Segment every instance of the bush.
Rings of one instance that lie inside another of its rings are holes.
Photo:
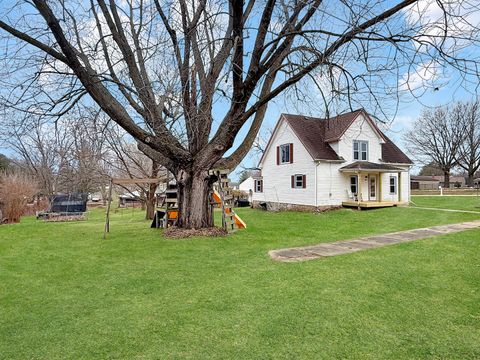
[[[0,196],[2,215],[6,222],[13,223],[19,222],[21,216],[25,215],[28,209],[27,206],[28,202],[37,194],[38,190],[36,182],[24,174],[20,173],[5,173],[5,172],[0,175]]]

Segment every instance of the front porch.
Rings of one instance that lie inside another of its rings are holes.
[[[342,206],[347,207],[354,207],[362,209],[375,208],[391,207],[396,206],[400,204],[399,202],[387,201],[344,201],[343,203],[342,201]]]
[[[401,175],[403,169],[386,164],[371,163],[364,161],[358,161],[340,169],[341,172],[348,176],[349,186],[347,190],[348,200],[342,202],[342,206],[347,207],[355,207],[359,209],[380,208],[397,206],[402,204]],[[385,182],[384,186],[381,185]]]

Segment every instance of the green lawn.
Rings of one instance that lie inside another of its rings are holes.
[[[480,197],[476,196],[412,196],[412,201],[414,206],[427,207],[441,208],[461,210],[476,211],[480,212]]]
[[[110,237],[102,241],[103,215],[99,210],[90,213],[88,221],[73,223],[43,223],[27,217],[21,224],[0,226],[0,359],[315,359],[319,358],[382,359],[442,358],[472,359],[480,357],[480,231],[476,230],[303,263],[276,263],[267,258],[267,250],[356,237],[365,235],[480,218],[475,214],[439,212],[408,208],[390,208],[367,211],[342,210],[323,214],[271,213],[247,209],[238,210],[249,228],[228,237],[167,240],[142,219],[142,214],[129,211],[113,214]]]

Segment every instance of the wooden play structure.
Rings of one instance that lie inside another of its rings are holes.
[[[229,187],[229,182],[228,175],[229,171],[223,170],[217,170],[216,174],[218,178],[217,185],[217,189],[214,189],[212,196],[212,202],[220,206],[222,214],[222,227],[226,230],[230,232],[234,231],[238,228],[239,229],[245,229],[246,225],[244,221],[235,213],[233,209],[234,203],[234,197],[232,193],[233,189]]]
[[[159,205],[158,202],[151,228],[165,228],[176,224],[179,214],[177,187],[176,183],[167,175],[165,178],[141,178],[143,179],[132,178],[124,179],[112,178],[110,182],[109,192],[104,233],[104,240],[110,231],[110,213],[112,197],[112,189],[114,185],[118,185],[155,184],[165,183],[165,190],[163,200]],[[229,187],[228,170],[212,170],[211,174],[217,176],[218,180],[210,197],[209,201],[212,213],[215,206],[221,208],[222,224],[222,228],[229,232],[233,232],[237,229],[245,229],[247,224],[236,214],[233,208],[234,204],[234,197],[232,193],[233,189]]]

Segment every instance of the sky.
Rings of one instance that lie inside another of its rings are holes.
[[[454,101],[463,101],[472,100],[479,82],[463,84],[459,74],[445,69],[440,69],[427,61],[419,61],[412,76],[407,81],[413,87],[420,86],[423,81],[428,81],[428,86],[423,93],[418,93],[416,98],[407,94],[399,99],[398,111],[386,111],[391,114],[396,112],[396,116],[388,119],[384,130],[397,144],[401,148],[406,151],[406,147],[401,135],[409,129],[420,114],[423,108],[449,104]],[[323,116],[315,113],[315,109],[321,107],[321,101],[320,93],[312,95],[314,99],[319,99],[312,106],[295,104],[291,98],[280,96],[269,103],[268,110],[262,127],[261,132],[266,133],[274,127],[281,113],[300,113]],[[424,13],[426,21],[437,19],[441,12],[435,0],[420,0],[418,6]],[[257,167],[259,157],[251,153],[245,159],[232,177],[234,179],[238,177],[238,173],[244,168]],[[221,120],[226,108],[219,105],[215,110],[214,116]],[[412,27],[418,17],[414,11],[405,14],[405,18],[412,22]],[[244,126],[237,138],[235,145],[239,144],[247,130],[247,126]],[[480,24],[480,13],[473,18],[469,19],[472,23]],[[397,86],[402,87],[406,74],[401,74]],[[431,28],[432,35],[438,33],[438,28]],[[388,102],[382,105],[388,109],[393,104]],[[0,0],[0,16],[2,8],[2,1]],[[399,3],[392,0],[391,4]],[[246,124],[251,124],[251,118]]]

